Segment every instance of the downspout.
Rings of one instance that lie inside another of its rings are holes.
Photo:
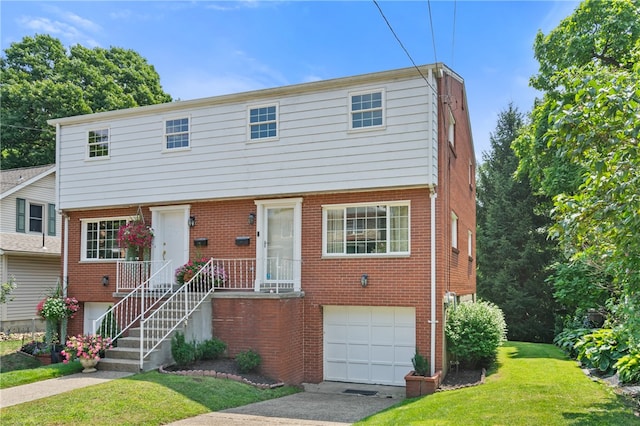
[[[435,376],[435,360],[436,352],[435,348],[436,344],[436,327],[437,323],[436,316],[436,234],[436,209],[435,211],[437,194],[433,185],[430,189],[430,195],[431,205],[430,209],[431,217],[431,251],[431,286],[430,290],[431,306],[431,318],[429,322],[431,326],[430,335],[431,342],[430,345],[430,375]]]

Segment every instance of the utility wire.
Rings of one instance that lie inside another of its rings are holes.
[[[418,72],[430,88],[435,92],[435,89],[417,65],[404,45],[396,33],[376,0],[372,0],[378,9],[382,17],[399,44]]]
[[[1,124],[0,127],[4,126],[6,127],[10,127],[20,129],[29,130],[33,130],[42,132],[46,132],[54,129],[41,129],[28,127],[12,125],[10,124]]]
[[[434,55],[434,59],[437,65],[437,63],[436,44],[435,39],[435,35],[433,23],[432,18],[432,14],[430,0],[428,0],[427,3],[428,4],[429,18],[432,36],[432,40]]]

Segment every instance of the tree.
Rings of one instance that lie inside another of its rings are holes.
[[[171,101],[171,97],[162,90],[159,77],[152,65],[134,51],[115,47],[89,49],[78,44],[67,51],[60,41],[48,35],[36,35],[10,45],[0,59],[0,95],[2,99],[0,110],[2,121],[0,132],[2,143],[2,169],[50,164],[55,162],[55,130],[45,123],[49,119],[161,103]]]
[[[524,124],[522,115],[511,103],[506,110],[500,113],[495,133],[490,136],[491,152],[484,155],[484,162],[479,168],[477,195],[477,221],[478,295],[483,299],[493,302],[503,310],[507,324],[509,339],[539,342],[551,342],[554,334],[555,305],[552,298],[553,286],[546,282],[547,274],[546,269],[554,258],[555,244],[547,240],[545,230],[549,223],[549,218],[538,212],[541,204],[548,200],[535,196],[526,176],[518,178],[514,176],[519,161],[510,146]]]
[[[640,107],[640,3],[629,0],[604,2],[587,0],[546,36],[539,32],[534,47],[535,54],[540,64],[540,72],[531,79],[531,85],[544,91],[543,98],[536,103],[530,124],[513,145],[520,159],[519,172],[528,175],[537,190],[554,200],[552,236],[560,242],[564,259],[554,273],[557,298],[583,309],[587,306],[570,293],[592,294],[590,303],[601,305],[603,295],[610,323],[622,323],[633,341],[640,344],[640,239],[640,147],[638,142]]]

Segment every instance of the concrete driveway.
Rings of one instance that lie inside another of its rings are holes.
[[[404,387],[396,387],[333,382],[324,382],[320,384],[305,384],[305,391],[296,394],[213,413],[206,414],[172,423],[174,425],[302,425],[306,426],[317,425],[341,425],[350,424],[370,415],[383,410],[403,400],[405,391]],[[374,395],[364,395],[361,393],[375,393]]]

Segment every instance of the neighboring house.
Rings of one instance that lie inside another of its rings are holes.
[[[257,91],[51,120],[57,129],[58,205],[65,218],[64,266],[68,280],[67,293],[83,303],[81,314],[69,324],[69,333],[90,332],[92,320],[127,293],[122,269],[125,253],[116,247],[117,228],[140,213],[156,232],[150,258],[155,266],[171,261],[173,270],[191,258],[212,258],[225,269],[226,278],[207,303],[212,334],[226,342],[230,356],[251,348],[262,354],[262,372],[291,384],[329,380],[403,386],[416,349],[432,362],[432,370],[447,370],[444,326],[448,307],[461,300],[474,300],[476,291],[475,238],[475,158],[463,79],[442,64],[435,64]]]
[[[55,165],[31,167],[5,170],[0,171],[1,192],[0,197],[0,278],[3,283],[14,277],[18,287],[11,293],[11,301],[0,306],[0,332],[21,332],[44,329],[43,321],[36,316],[37,303],[44,298],[48,291],[55,288],[61,276],[61,221],[55,205],[56,192]]]

